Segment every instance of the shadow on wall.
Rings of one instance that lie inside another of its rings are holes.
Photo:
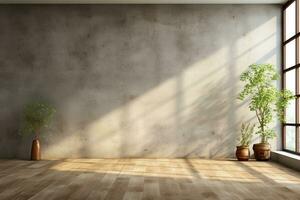
[[[235,147],[236,134],[241,122],[252,119],[245,104],[239,104],[236,99],[240,87],[238,76],[249,64],[257,62],[269,62],[279,65],[280,45],[280,7],[273,5],[214,6],[198,5],[88,5],[74,6],[38,5],[16,6],[0,6],[0,26],[5,27],[0,33],[1,94],[0,103],[2,110],[0,116],[2,134],[0,141],[2,149],[0,157],[28,157],[29,139],[21,140],[16,134],[18,117],[24,102],[38,94],[47,97],[55,104],[58,111],[53,127],[42,140],[44,158],[80,157],[224,157],[232,155]],[[14,149],[19,144],[19,150]]]

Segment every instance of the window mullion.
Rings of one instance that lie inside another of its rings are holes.
[[[287,109],[285,111],[285,116],[288,122],[282,123],[282,148],[287,151],[300,154],[300,79],[300,15],[300,0],[291,0],[286,3],[283,7],[282,12],[282,72],[282,89],[291,89],[296,96],[296,100],[294,100],[294,105],[292,105]]]
[[[282,70],[281,71],[282,89],[285,89],[285,76],[284,69],[286,68],[285,65],[285,50],[283,42],[282,43],[282,48],[281,46],[282,52],[282,62],[281,66]],[[286,7],[285,6],[282,10],[282,40],[285,41],[285,34],[286,30],[285,19],[285,11]],[[281,127],[282,135],[281,137],[282,141],[282,148],[283,150],[286,149],[286,135],[285,126],[283,122]],[[284,110],[284,118],[286,118],[286,110]]]
[[[296,0],[296,17],[295,22],[296,30],[296,34],[299,33],[299,0]],[[295,82],[296,86],[295,87],[296,91],[296,95],[300,94],[299,93],[299,68],[296,68],[295,75],[296,77]],[[296,129],[296,133],[295,142],[296,152],[299,152],[299,126],[297,126]],[[297,37],[296,40],[296,57],[295,55],[296,61],[296,65],[298,64],[300,60],[299,59],[299,37]],[[296,109],[295,111],[296,123],[299,123],[299,98],[296,98]]]

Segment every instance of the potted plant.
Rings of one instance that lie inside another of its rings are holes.
[[[56,110],[47,103],[43,102],[32,102],[28,104],[27,104],[24,109],[22,119],[23,117],[23,123],[21,129],[21,134],[32,135],[33,133],[34,137],[32,143],[31,156],[31,160],[40,160],[41,158],[41,153],[39,137],[43,129],[48,127],[49,123],[52,118],[55,111]]]
[[[239,141],[240,146],[237,146],[236,152],[236,156],[239,161],[248,161],[250,156],[249,144],[250,144],[253,134],[255,125],[251,125],[250,123],[246,124],[243,123],[241,127],[241,135]]]
[[[280,121],[284,121],[284,110],[287,106],[290,100],[294,99],[294,95],[290,91],[286,90],[280,90],[274,85],[274,81],[278,80],[279,76],[275,69],[273,65],[269,64],[251,64],[248,70],[241,74],[240,80],[246,84],[243,89],[239,95],[240,100],[250,99],[249,107],[250,111],[255,112],[257,119],[259,123],[258,131],[256,132],[261,138],[261,142],[253,146],[254,153],[256,160],[270,160],[270,145],[268,141],[276,136],[275,132],[270,126],[273,121],[274,115],[276,115]]]

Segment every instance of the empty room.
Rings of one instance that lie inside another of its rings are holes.
[[[300,0],[0,0],[0,200],[83,200],[87,199],[126,200],[300,200]]]

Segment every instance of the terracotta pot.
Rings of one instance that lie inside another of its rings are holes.
[[[236,156],[239,161],[247,161],[249,160],[250,154],[249,147],[247,146],[237,146],[236,152]]]
[[[34,139],[32,143],[31,154],[31,160],[33,160],[38,161],[36,160],[41,160],[41,154],[40,143],[38,139]]]
[[[254,144],[253,147],[255,159],[258,161],[266,161],[270,159],[270,150],[271,148],[270,144],[266,143],[257,143],[259,144]]]

